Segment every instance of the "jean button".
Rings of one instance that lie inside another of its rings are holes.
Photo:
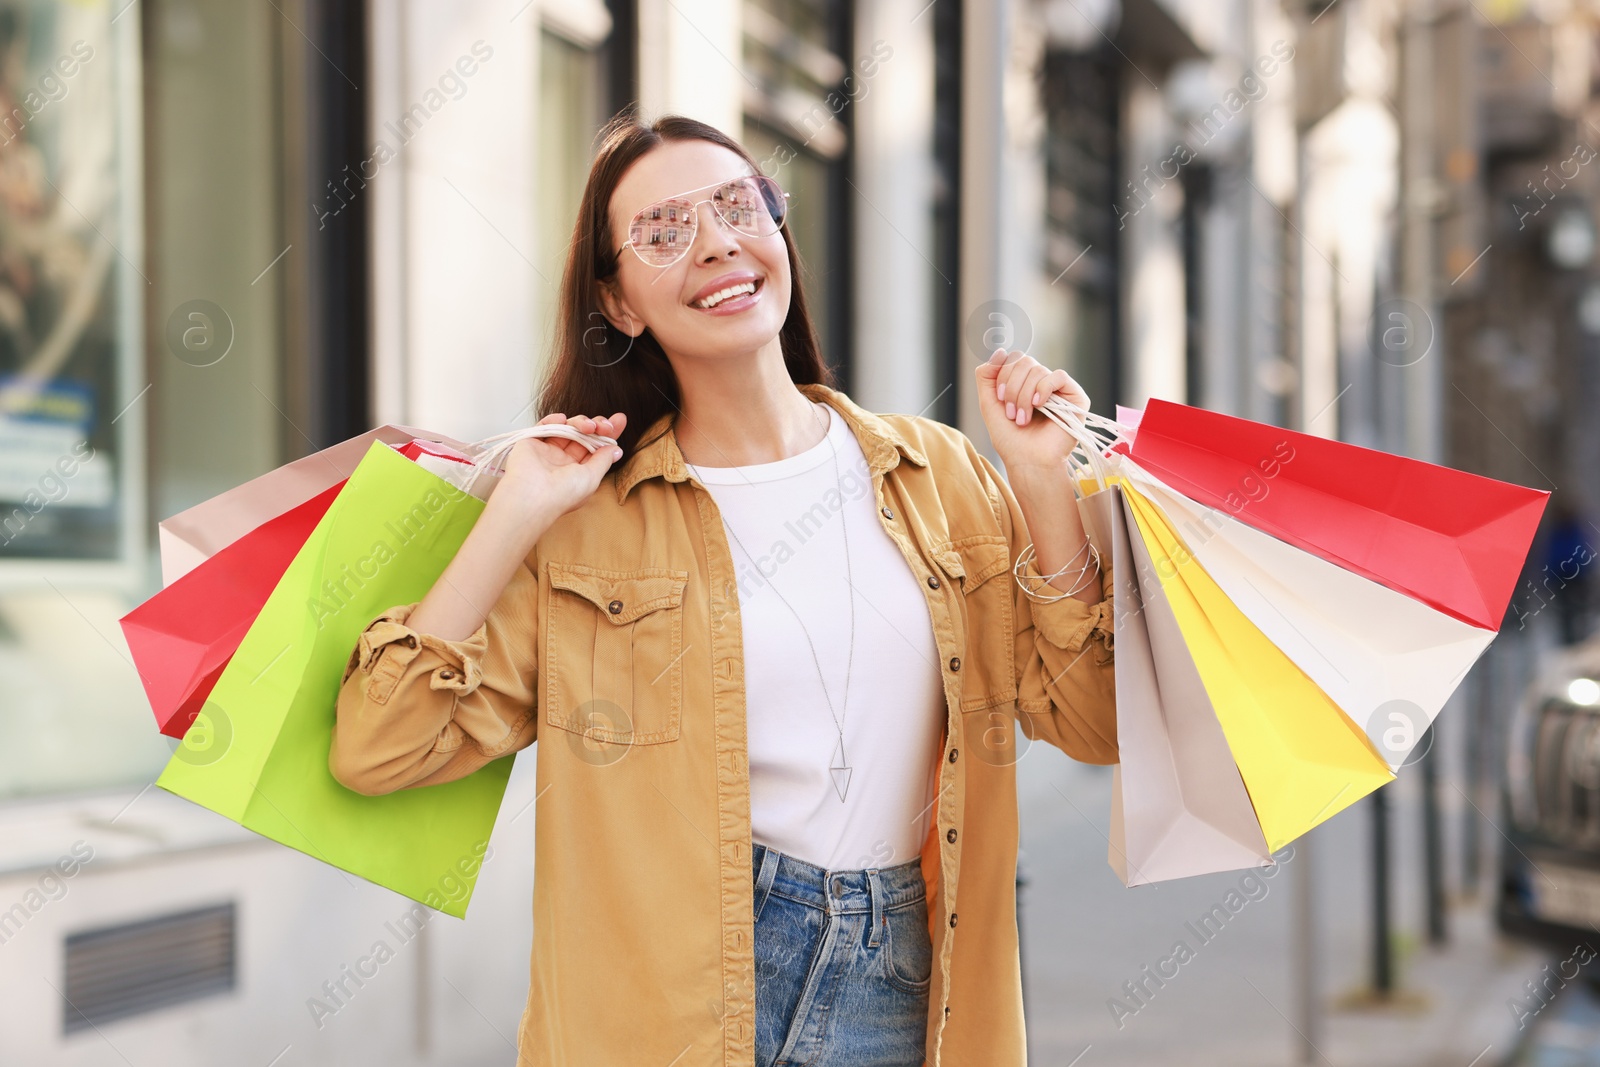
[[[842,876],[836,876],[832,879],[831,886],[832,895],[836,898],[844,896],[844,881]]]

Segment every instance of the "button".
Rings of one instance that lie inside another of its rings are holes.
[[[444,668],[439,671],[438,676],[442,679],[450,679],[455,677],[455,673],[452,669]]]
[[[949,754],[949,762],[953,763],[957,761],[959,749],[952,749]]]
[[[894,518],[894,514],[888,506],[883,506],[880,510],[885,517],[892,520]]]
[[[954,928],[957,923],[957,914],[954,912],[952,912],[949,922],[950,927]]]
[[[405,643],[409,648],[414,649],[418,647],[417,637],[414,635],[407,635],[405,639]]]
[[[940,584],[937,577],[932,575],[929,575],[926,580],[930,588],[938,589]]]
[[[959,657],[951,657],[949,663],[949,667],[952,672],[956,672],[959,671],[961,662]]]
[[[832,895],[837,898],[843,896],[845,890],[843,876],[835,876],[831,884]]]
[[[946,837],[948,842],[953,844],[957,839],[957,833],[956,829],[952,828],[947,831]]]
[[[623,609],[623,603],[619,600],[611,600],[608,605],[608,610],[613,614],[619,614]]]
[[[944,1006],[944,1014],[947,1018],[949,1015],[951,1010],[949,1006]]]

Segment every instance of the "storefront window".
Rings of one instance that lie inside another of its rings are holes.
[[[22,582],[75,568],[43,568],[23,561],[101,564],[99,572],[129,561],[138,540],[138,456],[130,433],[140,420],[121,420],[138,348],[139,226],[120,180],[138,157],[132,109],[119,108],[116,89],[126,61],[118,46],[127,36],[112,25],[107,8],[36,1],[0,4],[0,574]]]
[[[285,145],[300,134],[285,122],[284,28],[274,8],[215,0],[146,0],[135,5],[0,1],[0,86],[12,123],[0,120],[0,361],[13,386],[30,375],[46,384],[0,420],[0,507],[11,513],[28,471],[81,440],[92,452],[50,500],[0,550],[0,669],[7,681],[0,702],[0,796],[142,786],[160,772],[172,748],[157,732],[117,620],[159,588],[155,522],[261,473],[287,459],[284,374],[285,268],[296,252],[283,235],[284,194]]]

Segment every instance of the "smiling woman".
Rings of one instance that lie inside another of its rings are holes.
[[[683,403],[669,351],[701,350],[706,310],[692,306],[717,290],[733,284],[782,282],[723,311],[753,312],[730,317],[709,344],[726,355],[765,337],[795,383],[834,382],[820,352],[800,284],[798,251],[779,231],[788,218],[778,183],[762,176],[754,159],[734,140],[696,120],[667,116],[648,131],[613,121],[597,140],[601,144],[583,199],[561,286],[561,309],[552,368],[542,398],[543,411],[575,412],[619,409],[628,412],[630,427],[617,438],[626,453],[634,449],[651,423]],[[692,267],[685,259],[695,240],[724,238],[731,232],[740,249],[716,271],[693,273],[693,286],[683,289]],[[717,187],[741,178],[757,182],[769,223],[743,234],[719,212],[748,212],[755,224],[753,196]],[[710,190],[717,193],[696,203],[683,196]],[[677,232],[667,235],[673,215],[683,221]],[[662,219],[638,219],[648,210],[662,212]],[[651,185],[670,195],[650,195]],[[665,245],[675,256],[655,251]]]
[[[1082,761],[1116,761],[1111,601],[1089,561],[1045,599],[1003,575],[1031,543],[1024,513],[1041,521],[1037,558],[1048,565],[1090,558],[1058,455],[1068,437],[1030,414],[1049,395],[1088,400],[1069,378],[1019,354],[974,369],[992,440],[1026,489],[1023,501],[957,429],[921,416],[872,414],[834,387],[808,314],[786,195],[740,144],[709,125],[670,114],[649,124],[623,112],[600,133],[560,286],[560,322],[539,419],[618,441],[591,454],[557,437],[522,439],[461,550],[421,602],[391,606],[368,626],[340,693],[329,761],[340,783],[368,795],[453,781],[535,743],[538,782],[532,981],[519,1035],[520,1064],[673,1062],[694,1046],[725,1067],[820,1061],[839,1067],[1024,1062],[1014,885],[1018,834],[1013,722]],[[1049,584],[1049,577],[1028,561],[1020,578]]]

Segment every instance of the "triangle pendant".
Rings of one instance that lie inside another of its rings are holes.
[[[852,770],[844,761],[842,741],[836,752],[836,760],[830,766],[830,772],[832,776],[835,789],[841,801],[844,802]]]

